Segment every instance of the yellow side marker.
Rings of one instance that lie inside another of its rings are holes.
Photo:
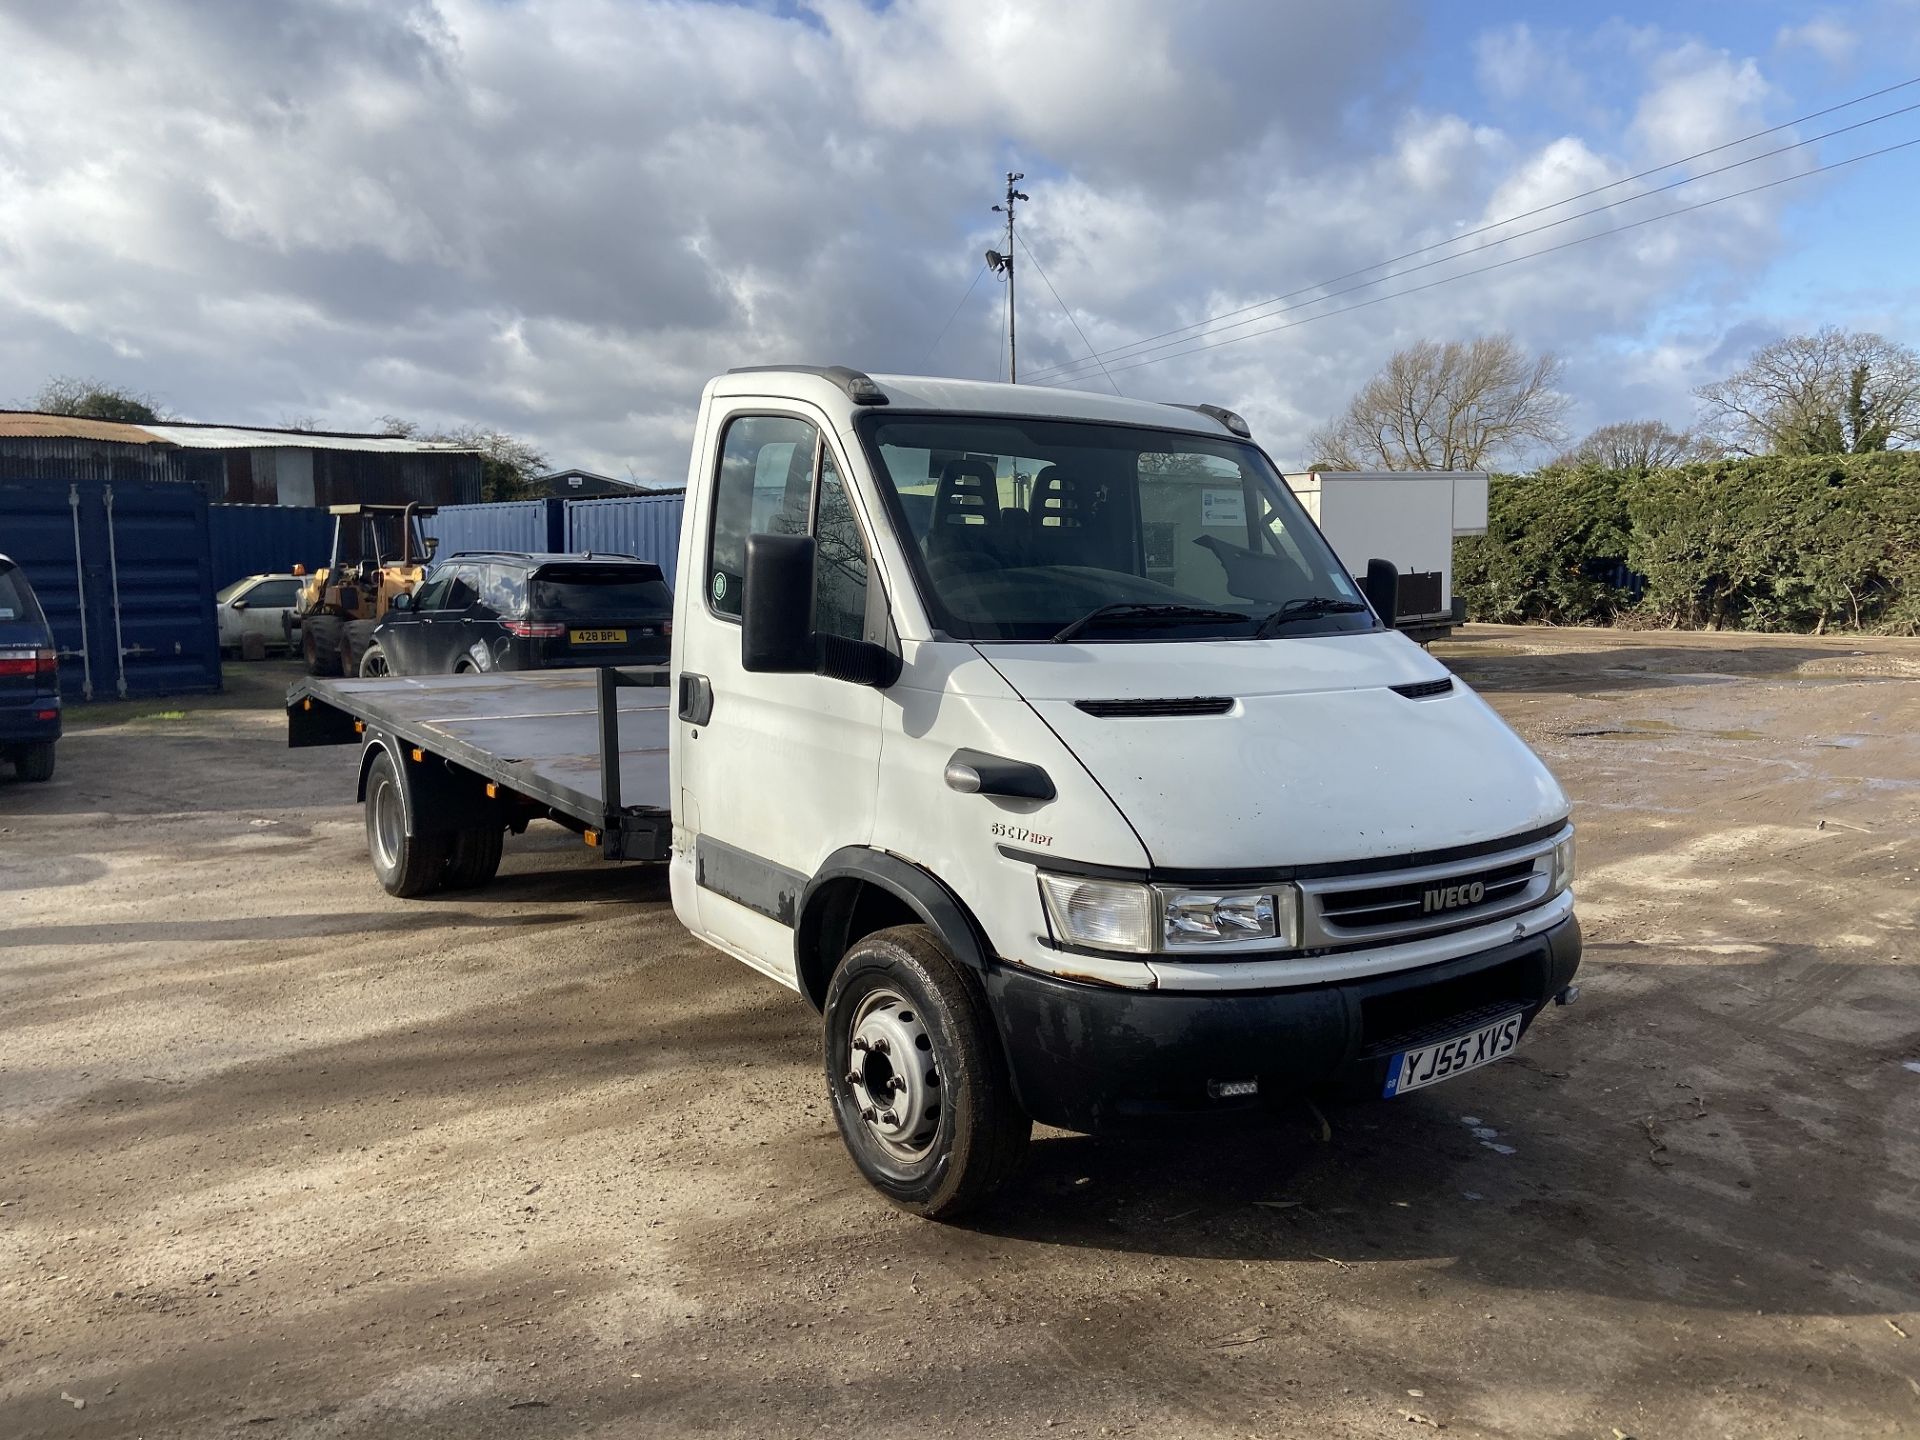
[[[596,830],[589,829],[583,832],[583,837],[587,845],[591,847],[599,847],[601,840],[601,833]]]
[[[362,734],[365,730],[365,723],[357,720],[354,723],[354,730],[356,734]]]
[[[312,707],[312,703],[311,699],[303,699],[302,704],[303,711],[310,711]]]
[[[424,761],[424,753],[422,749],[418,748],[414,748],[410,751],[413,762],[420,763]]]
[[[497,784],[489,781],[485,786],[485,793],[488,799],[498,798],[499,790]]]

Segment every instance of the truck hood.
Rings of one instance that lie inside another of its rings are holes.
[[[1447,669],[1396,632],[1276,640],[1086,645],[980,645],[979,650],[1034,709],[1115,802],[1156,866],[1183,869],[1238,869],[1392,857],[1496,839],[1559,821],[1570,807],[1556,780],[1497,714],[1458,680],[1436,698],[1409,699],[1388,687],[1448,678]],[[1167,700],[1228,697],[1232,706],[1220,714],[1102,716],[1086,712],[1076,702]]]

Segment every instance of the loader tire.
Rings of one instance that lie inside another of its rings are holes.
[[[327,614],[307,614],[301,624],[302,647],[308,674],[316,676],[340,675],[340,642],[343,626],[340,617]]]

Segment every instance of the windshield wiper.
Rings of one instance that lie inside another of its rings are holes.
[[[1290,600],[1263,620],[1255,632],[1255,638],[1268,638],[1283,625],[1297,621],[1319,618],[1330,614],[1357,613],[1371,609],[1365,602],[1324,596],[1308,596]]]
[[[1074,638],[1089,626],[1104,620],[1156,622],[1179,624],[1224,621],[1244,623],[1252,618],[1244,613],[1168,602],[1111,602],[1099,606],[1056,632],[1050,639],[1055,643],[1063,643]]]

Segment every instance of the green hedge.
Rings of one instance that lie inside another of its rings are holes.
[[[1628,615],[1648,624],[1797,631],[1863,627],[1920,633],[1920,453],[1886,452],[1822,457],[1766,457],[1699,464],[1647,474],[1551,469],[1531,475],[1494,477],[1487,536],[1456,541],[1455,586],[1474,620],[1604,624]]]

